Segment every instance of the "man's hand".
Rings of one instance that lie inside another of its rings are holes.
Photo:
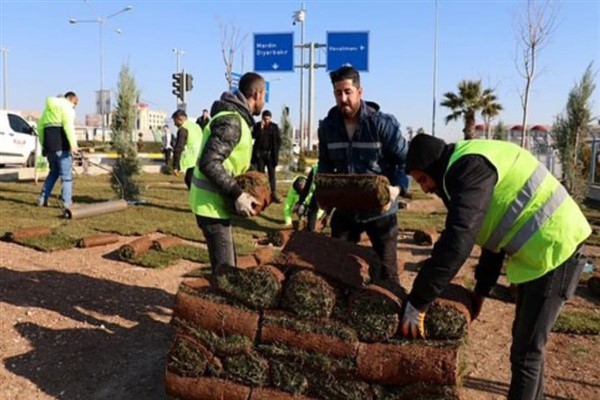
[[[258,201],[254,197],[244,191],[235,201],[235,208],[237,213],[242,216],[247,217],[256,215],[256,211],[254,209],[254,205],[258,204]]]
[[[482,308],[485,299],[486,298],[472,291],[471,296],[472,301],[471,320],[473,321],[477,319],[481,312]]]
[[[418,310],[408,301],[401,321],[401,332],[404,337],[409,337],[414,339],[419,338],[425,338],[424,318],[426,313]]]
[[[388,189],[390,198],[390,201],[385,205],[384,210],[385,211],[389,210],[392,206],[392,205],[397,199],[400,193],[400,188],[401,187],[397,186],[388,185]]]

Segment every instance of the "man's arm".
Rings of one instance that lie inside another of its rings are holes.
[[[327,145],[327,139],[326,141],[327,133],[321,124],[318,130],[319,145],[318,166],[318,173],[330,173],[334,172],[334,163],[330,160]]]
[[[498,280],[505,256],[505,252],[494,253],[486,249],[482,249],[481,255],[475,270],[476,285],[474,290],[478,295],[486,297],[488,296],[491,290]]]
[[[277,166],[279,162],[279,155],[281,144],[282,139],[281,138],[281,132],[278,126],[278,125],[273,123],[272,126],[273,126],[274,144],[274,150],[273,148],[274,156],[273,154],[274,162],[275,166]]]
[[[393,115],[389,114],[383,114],[381,120],[381,132],[380,139],[382,142],[382,149],[385,160],[390,169],[386,171],[391,185],[400,187],[400,194],[403,195],[407,192],[409,180],[405,172],[405,164],[408,148],[408,144],[402,134],[399,123]]]
[[[436,243],[430,258],[425,261],[414,283],[408,299],[413,306],[419,310],[424,311],[433,300],[440,295],[459,270],[471,252],[487,211],[497,179],[496,169],[482,157],[474,155],[469,155],[463,157],[455,163],[447,173],[446,183],[451,199],[449,203],[445,229]]]
[[[75,118],[75,114],[73,108],[69,109],[70,106],[65,106],[62,110],[61,123],[67,139],[69,143],[71,152],[75,152],[78,151],[77,141],[76,140],[74,126]]]
[[[173,168],[176,170],[180,170],[180,161],[181,155],[185,147],[187,140],[188,132],[186,128],[180,127],[177,133],[176,143],[173,154]]]
[[[236,116],[223,116],[211,122],[211,135],[206,143],[203,151],[198,162],[198,166],[200,170],[206,177],[213,184],[225,195],[235,200],[240,196],[243,192],[231,174],[223,167],[223,163],[229,156],[239,141],[241,136],[241,128],[240,117]]]

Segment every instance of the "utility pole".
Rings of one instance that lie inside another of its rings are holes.
[[[437,49],[438,27],[438,0],[435,0],[435,18],[434,41],[433,68],[433,96],[432,119],[432,136],[435,136],[436,110],[436,106],[437,98],[436,100],[437,92]]]
[[[299,110],[299,144],[301,151],[304,147],[304,143],[303,138],[305,134],[304,111],[304,68],[306,68],[304,61],[304,50],[306,46],[304,42],[305,38],[305,22],[306,12],[304,2],[303,2],[300,10],[293,13],[293,24],[300,23],[301,25],[301,44],[295,47],[300,48],[300,65],[295,67],[300,69],[300,89],[299,93],[300,97]]]
[[[315,49],[327,46],[324,44],[320,44],[311,42],[309,45],[309,94],[308,127],[307,131],[308,140],[307,138],[309,152],[312,150],[312,139],[313,135],[314,115],[315,91],[315,69],[320,68],[324,68],[327,66],[324,64],[315,64]]]
[[[176,57],[176,73],[180,73],[181,72],[180,67],[180,57],[185,54],[185,51],[181,49],[173,48],[172,50]],[[180,101],[178,97],[176,97],[176,109],[180,108],[179,107]],[[185,81],[185,78],[182,74],[182,81]],[[183,88],[185,84],[182,84],[182,90]],[[185,91],[182,92],[185,93]],[[181,100],[184,101],[186,100]]]

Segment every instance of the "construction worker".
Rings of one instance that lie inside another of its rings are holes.
[[[425,337],[423,322],[429,304],[445,289],[471,253],[474,243],[483,248],[475,273],[476,284],[473,295],[473,320],[480,314],[484,299],[495,284],[505,260],[508,281],[517,285],[516,313],[512,328],[513,343],[510,352],[512,375],[508,396],[509,400],[537,400],[543,398],[544,369],[544,349],[548,336],[565,301],[573,296],[586,261],[582,251],[583,243],[591,233],[591,229],[579,207],[555,177],[529,152],[509,142],[485,140],[460,141],[455,144],[446,144],[443,140],[419,133],[411,142],[407,157],[407,170],[426,193],[435,193],[442,198],[448,210],[445,228],[434,247],[430,258],[425,261],[415,280],[402,317],[401,330],[404,336]]]
[[[293,179],[292,184],[288,190],[285,201],[283,210],[284,218],[284,224],[287,228],[292,226],[292,217],[293,213],[297,212],[300,205],[298,201],[302,192],[303,192],[306,185],[307,178],[303,175],[298,175]]]
[[[316,186],[315,176],[318,170],[318,163],[315,163],[312,167],[307,179],[306,184],[298,200],[299,206],[297,210],[298,217],[307,217],[307,222],[306,229],[312,232],[316,231],[316,226],[317,220],[322,220],[324,226],[327,216],[324,210],[320,209],[316,201],[316,197],[313,196]]]
[[[72,204],[72,173],[73,157],[78,150],[74,127],[75,117],[75,108],[78,103],[78,96],[73,92],[69,91],[62,97],[47,97],[45,108],[37,127],[39,140],[42,146],[42,155],[46,156],[50,170],[42,188],[38,201],[38,206],[47,207],[49,197],[59,176],[62,182],[61,197],[63,207],[68,209]]]
[[[400,125],[393,115],[381,112],[379,105],[373,102],[363,101],[359,72],[352,67],[344,66],[330,73],[336,105],[330,111],[319,127],[318,133],[319,141],[319,173],[382,175],[388,177],[390,201],[384,210],[363,212],[352,210],[334,210],[330,223],[332,236],[356,243],[362,233],[366,232],[383,266],[384,278],[400,289],[397,255],[398,224],[397,219],[397,199],[399,194],[405,193],[408,187],[408,181],[404,171],[405,159],[408,146],[401,133]]]
[[[265,82],[264,77],[249,71],[240,78],[237,92],[224,92],[220,99],[214,102],[211,108],[211,120],[204,130],[200,156],[194,170],[189,199],[189,204],[206,239],[212,271],[224,263],[233,266],[237,265],[232,233],[230,203],[232,203],[238,215],[248,217],[256,214],[254,207],[257,203],[256,199],[241,189],[234,177],[247,171],[250,165],[252,148],[252,139],[251,128],[254,123],[253,116],[259,116],[265,103]]]
[[[198,157],[202,140],[202,129],[192,121],[188,119],[187,114],[182,110],[177,110],[172,114],[172,118],[176,127],[178,128],[177,137],[173,157],[173,166],[176,177],[181,171],[185,171],[185,176],[184,180],[188,190],[190,189],[194,167]]]

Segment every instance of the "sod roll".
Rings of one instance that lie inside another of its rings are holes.
[[[180,334],[176,334],[170,349],[167,355],[167,369],[172,372],[183,377],[198,377],[204,375],[210,363],[216,372],[223,368],[221,361],[217,358],[202,344],[197,340],[189,336]]]
[[[167,371],[165,378],[165,389],[167,394],[177,399],[186,400],[247,400],[251,391],[249,387],[226,380],[217,378],[207,377],[197,377],[193,378],[181,377],[171,372]]]
[[[441,385],[456,385],[459,380],[459,348],[457,344],[451,344],[436,347],[421,342],[411,341],[400,344],[360,343],[358,351],[357,364],[359,376],[364,380],[381,384],[399,386],[417,383],[425,383]]]
[[[366,288],[361,290],[355,290],[351,296],[349,302],[349,310],[348,321],[351,327],[355,330],[362,341],[371,342],[385,341],[395,335],[399,327],[401,307],[401,300],[390,291],[375,285],[371,285]]]
[[[128,243],[121,246],[118,253],[120,258],[127,261],[134,259],[138,257],[149,250],[152,246],[153,240],[146,236],[143,236]]]
[[[171,248],[179,245],[182,244],[182,240],[180,238],[173,236],[163,236],[163,237],[156,239],[152,241],[152,249],[154,249],[159,251],[163,251],[169,248]]]
[[[378,175],[348,174],[317,174],[315,179],[316,183],[315,197],[318,203],[321,208],[329,209],[334,208],[350,210],[381,210],[390,200],[388,187],[390,182],[386,177]]]
[[[87,248],[94,247],[103,246],[116,243],[119,241],[119,236],[115,234],[101,234],[99,235],[88,236],[83,238],[78,241],[77,246],[81,248]]]
[[[177,294],[176,299],[173,316],[186,320],[207,330],[211,331],[220,336],[236,334],[242,335],[254,340],[258,331],[259,314],[254,312],[247,311],[227,304],[218,303],[210,299],[188,294],[180,290]],[[205,290],[200,288],[198,292]]]
[[[29,228],[18,229],[11,232],[7,232],[5,235],[6,239],[12,242],[16,242],[23,239],[42,236],[47,236],[52,234],[52,230],[47,227],[33,227]]]
[[[441,340],[461,338],[467,334],[471,319],[472,299],[469,290],[457,284],[450,284],[442,294],[430,305],[425,318],[425,325],[426,337],[429,339],[437,339]]]
[[[257,203],[254,209],[258,214],[268,207],[272,200],[271,197],[271,192],[267,175],[256,171],[251,171],[235,177],[237,184],[241,187],[243,191],[248,193],[254,197],[257,201]]]
[[[313,398],[300,395],[297,395],[269,388],[253,388],[249,400],[317,400]]]
[[[64,214],[65,218],[70,219],[79,219],[115,212],[125,210],[128,204],[126,200],[112,200],[114,201],[109,201],[91,204],[77,204],[65,209]]]
[[[274,308],[278,303],[282,288],[282,283],[285,277],[280,271],[273,267],[265,266],[243,269],[222,265],[214,272],[212,280],[215,288],[225,294],[238,300],[252,308],[261,310],[267,308]]]
[[[291,276],[285,286],[283,300],[283,304],[286,308],[303,317],[330,317],[336,302],[336,293],[334,288],[324,279],[313,272],[304,270],[296,273]]]
[[[431,245],[437,241],[438,236],[437,231],[433,228],[425,228],[422,230],[416,230],[413,235],[413,240],[416,244],[421,245]]]

